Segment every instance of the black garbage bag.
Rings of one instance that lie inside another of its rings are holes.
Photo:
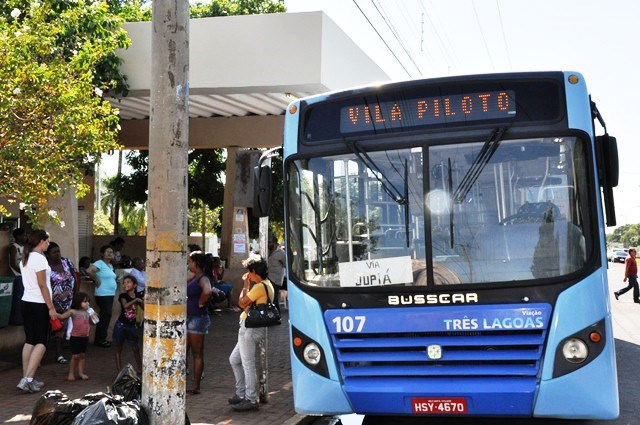
[[[80,399],[70,400],[65,394],[58,390],[50,390],[41,396],[36,403],[32,412],[31,425],[68,425],[72,424],[76,416],[86,408],[108,395],[102,392],[98,393],[89,394]]]
[[[70,425],[75,417],[82,409],[74,411],[74,403],[65,394],[58,390],[48,391],[39,398],[34,406],[30,423],[32,425]]]
[[[100,400],[81,411],[72,423],[74,425],[104,425],[108,424],[123,425],[148,425],[149,421],[145,411],[140,405],[138,401],[125,401],[123,397],[119,395],[104,395]]]
[[[127,364],[119,373],[112,385],[111,389],[111,393],[115,395],[119,395],[123,396],[125,401],[140,400],[142,388],[141,381],[131,364]]]

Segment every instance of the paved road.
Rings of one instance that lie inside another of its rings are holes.
[[[215,316],[211,332],[206,338],[205,353],[206,363],[201,395],[187,397],[187,411],[192,422],[196,424],[282,424],[311,423],[312,421],[294,416],[288,347],[288,332],[286,326],[271,328],[269,334],[270,399],[268,404],[262,406],[259,413],[238,413],[229,408],[226,401],[233,388],[233,377],[228,361],[228,356],[236,341],[237,333],[237,313],[224,310],[220,316]],[[640,305],[633,303],[629,292],[618,301],[611,297],[618,362],[618,373],[620,385],[621,417],[615,421],[572,421],[517,419],[438,419],[436,423],[432,418],[429,423],[450,425],[640,425]],[[67,367],[55,363],[53,346],[50,346],[37,377],[47,383],[45,389],[59,389],[72,398],[78,398],[88,393],[102,391],[112,384],[116,372],[111,350],[90,346],[88,351],[87,372],[91,377],[90,381],[69,383],[64,381]],[[0,365],[5,365],[0,372],[0,424],[27,424],[39,394],[23,394],[14,387],[21,377],[19,352],[0,358]],[[612,291],[625,286],[622,282],[623,264],[610,264],[609,275]],[[351,415],[340,419],[343,425],[356,425],[364,422],[361,416]],[[335,423],[334,417],[314,421],[318,425]],[[130,353],[124,350],[124,362],[133,361]],[[400,423],[385,419],[384,424]],[[425,418],[419,418],[419,423],[425,423]]]

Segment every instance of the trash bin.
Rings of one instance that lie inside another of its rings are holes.
[[[9,324],[9,320],[11,312],[12,300],[14,276],[9,277],[0,277],[0,327],[5,327]]]

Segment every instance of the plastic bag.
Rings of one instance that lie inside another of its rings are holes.
[[[48,391],[39,398],[34,406],[30,423],[32,425],[67,425],[72,423],[76,415],[81,409],[75,412],[73,410],[74,403],[64,394],[58,390]]]
[[[112,385],[111,392],[115,395],[119,395],[123,396],[125,401],[140,400],[142,388],[141,381],[131,364],[127,364],[119,373]]]
[[[35,404],[30,423],[32,425],[68,425],[72,424],[76,416],[87,407],[108,395],[101,393],[90,394],[80,399],[70,400],[65,394],[58,390],[51,390],[42,395]]]
[[[122,396],[116,395],[106,395],[97,402],[89,406],[80,412],[73,422],[73,425],[102,425],[106,424],[127,425],[148,425],[149,421],[148,417],[137,401],[125,401]]]

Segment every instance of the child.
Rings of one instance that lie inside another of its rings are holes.
[[[61,321],[72,316],[72,328],[69,340],[72,354],[67,381],[76,381],[75,373],[76,367],[78,372],[78,377],[83,380],[87,380],[90,378],[84,373],[85,359],[85,355],[89,340],[90,323],[91,324],[89,309],[89,296],[83,292],[76,292],[73,296],[71,308],[64,313],[59,315]]]
[[[130,343],[139,371],[142,369],[142,360],[140,350],[138,344],[138,331],[136,325],[136,306],[143,308],[143,300],[140,295],[136,291],[137,281],[135,277],[128,275],[123,278],[122,284],[124,292],[119,295],[118,300],[121,306],[121,312],[114,326],[112,344],[115,349],[115,359],[117,372],[121,371],[121,360],[122,346],[126,340]]]

